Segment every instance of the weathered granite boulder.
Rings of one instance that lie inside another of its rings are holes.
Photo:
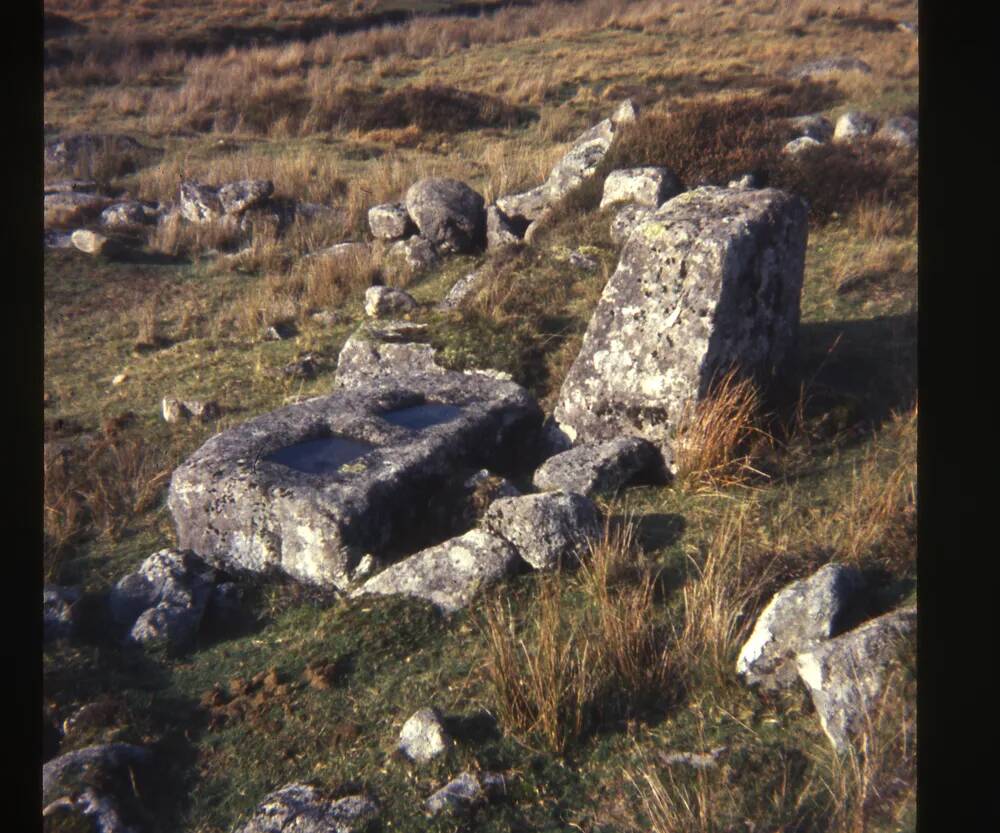
[[[820,142],[827,142],[833,137],[834,125],[824,116],[816,114],[795,117],[789,120],[790,125],[802,136],[808,137]]]
[[[623,245],[636,227],[653,216],[656,209],[638,205],[627,205],[619,209],[611,223],[610,234],[612,241],[617,245]]]
[[[788,142],[782,149],[783,154],[795,155],[816,147],[820,147],[823,143],[809,136],[802,136]]]
[[[459,309],[467,299],[473,298],[486,283],[489,277],[488,270],[481,268],[467,274],[456,282],[445,297],[438,305],[438,309]]]
[[[681,182],[672,171],[663,167],[644,167],[618,170],[609,173],[605,180],[600,208],[619,203],[629,203],[656,209],[664,202],[682,191]]]
[[[403,203],[391,203],[373,206],[369,209],[367,217],[370,229],[374,237],[385,240],[394,240],[401,239],[416,233],[417,229],[410,217]]]
[[[397,264],[412,274],[419,274],[433,268],[439,263],[440,259],[434,245],[424,237],[416,235],[407,239],[398,241],[389,248],[386,256],[387,262],[391,265]]]
[[[865,75],[870,75],[872,71],[871,67],[864,61],[858,58],[850,56],[837,56],[813,61],[800,66],[788,74],[791,79],[802,79],[822,77],[836,73],[849,72],[858,72]]]
[[[479,591],[496,583],[516,569],[520,561],[517,550],[503,539],[480,530],[474,530],[410,556],[384,570],[367,581],[350,595],[357,597],[365,594],[414,596],[430,602],[444,613],[449,614],[468,606]]]
[[[111,228],[129,228],[155,222],[159,211],[154,206],[138,201],[124,201],[110,206],[101,212],[100,221],[103,226]]]
[[[137,814],[134,787],[136,773],[141,773],[151,764],[152,756],[149,750],[134,745],[117,743],[92,746],[70,752],[46,762],[42,768],[42,801],[45,815],[66,813],[87,818],[95,829],[104,833],[137,833],[138,828],[132,824]]]
[[[224,213],[232,215],[240,214],[265,202],[274,192],[273,182],[269,180],[244,180],[225,184],[218,189],[218,198]]]
[[[496,205],[492,205],[487,208],[486,225],[487,249],[491,250],[520,243],[526,226],[524,223],[516,224],[500,209]]]
[[[526,192],[501,197],[496,200],[496,206],[512,222],[528,223],[541,217],[551,202],[545,183]]]
[[[373,286],[366,289],[364,307],[366,315],[370,317],[379,317],[404,313],[416,309],[417,303],[413,296],[404,290],[398,288],[385,286]]]
[[[516,547],[522,559],[537,570],[556,569],[560,564],[578,561],[588,550],[589,542],[600,534],[600,523],[598,510],[591,500],[579,493],[549,492],[541,494],[504,498],[494,501],[484,515],[482,523],[484,528],[508,541]]]
[[[47,641],[72,637],[76,631],[77,622],[76,605],[82,595],[78,588],[53,585],[46,585],[43,589],[43,614],[44,640]]]
[[[799,655],[796,660],[799,676],[810,691],[823,729],[836,750],[846,749],[852,736],[862,728],[883,692],[887,670],[892,661],[898,657],[902,641],[916,630],[917,610],[911,607],[898,610],[881,616]]]
[[[448,178],[426,178],[413,184],[406,193],[405,204],[407,212],[419,229],[422,236],[431,241],[440,252],[470,252],[483,248],[485,240],[485,205],[483,197],[463,182]]]
[[[656,477],[662,465],[657,447],[639,437],[622,437],[612,440],[582,444],[550,457],[538,468],[533,477],[533,485],[540,490],[573,492],[589,497],[603,493],[614,492],[642,477]]]
[[[184,218],[193,223],[207,223],[219,220],[225,213],[217,188],[193,182],[182,182],[179,189],[179,201],[181,214]]]
[[[80,251],[93,255],[99,255],[109,250],[109,239],[105,236],[99,233],[84,229],[79,229],[74,231],[71,237],[71,241],[74,247]]]
[[[796,348],[807,231],[806,206],[800,199],[773,189],[747,190],[704,187],[677,196],[658,209],[653,218],[638,226],[626,242],[617,268],[605,288],[587,330],[580,351],[565,380],[553,415],[561,428],[576,443],[633,435],[645,437],[658,446],[670,468],[671,438],[685,406],[709,393],[711,384],[732,366],[764,378],[782,371]]]
[[[445,752],[450,744],[450,739],[442,721],[440,713],[435,708],[423,708],[414,713],[404,724],[400,733],[398,747],[405,756],[416,763],[426,763]]]
[[[789,584],[775,595],[761,613],[749,638],[742,648],[737,661],[736,671],[747,683],[771,690],[792,686],[796,679],[795,655],[811,648],[841,632],[851,624],[850,617],[856,609],[859,595],[864,587],[863,578],[857,570],[840,564],[831,563],[823,566],[811,576]]]
[[[406,376],[415,372],[424,373],[439,373],[445,370],[437,364],[435,350],[427,341],[427,325],[391,321],[378,324],[373,322],[363,325],[347,339],[339,355],[336,376],[337,386],[344,387],[363,385],[375,378],[394,376]]]
[[[581,134],[574,142],[573,146],[554,167],[545,183],[546,193],[549,203],[556,202],[595,174],[598,166],[607,153],[614,137],[615,127],[610,119],[606,119]]]
[[[181,648],[187,645],[196,633],[210,597],[215,578],[214,572],[191,553],[165,548],[148,557],[136,572],[126,575],[115,585],[110,595],[111,616],[120,624],[130,628],[130,640],[143,644],[164,644],[173,648]]]
[[[917,147],[918,141],[918,123],[914,119],[904,116],[888,119],[875,134],[875,138],[881,139],[902,147],[913,149]]]
[[[212,437],[173,473],[168,500],[181,547],[191,549],[214,565],[257,572],[279,571],[307,583],[344,588],[363,553],[383,554],[389,546],[402,547],[415,535],[427,534],[426,513],[434,500],[470,471],[485,467],[503,473],[524,464],[543,417],[535,400],[520,386],[484,375],[446,372],[372,378],[365,384],[280,409]]]
[[[433,794],[425,803],[426,810],[433,815],[446,811],[457,813],[467,812],[477,805],[487,802],[494,797],[503,793],[505,789],[505,782],[502,775],[486,772],[474,773],[466,771]]]
[[[836,121],[833,137],[834,142],[851,142],[863,137],[874,135],[879,122],[873,115],[859,111],[850,111],[845,113]]]
[[[96,218],[112,202],[109,198],[94,194],[69,191],[48,194],[44,195],[44,225],[45,229],[80,225]]]
[[[302,784],[290,784],[270,794],[259,804],[251,818],[238,829],[236,833],[360,833],[368,828],[378,813],[378,806],[374,801],[362,795],[353,795],[331,801],[323,798],[315,788]]]

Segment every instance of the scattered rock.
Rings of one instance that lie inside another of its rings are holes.
[[[385,240],[396,240],[405,238],[415,233],[417,229],[410,217],[403,203],[389,203],[375,206],[369,209],[367,217],[370,229],[374,237]]]
[[[836,122],[832,141],[839,142],[850,142],[862,137],[870,136],[874,134],[878,123],[876,118],[870,114],[859,111],[850,111],[843,114]]]
[[[609,441],[585,443],[551,457],[536,470],[533,479],[534,486],[540,490],[573,492],[589,497],[602,493],[615,492],[627,485],[656,471],[661,465],[656,447],[639,437],[623,437]]]
[[[443,252],[471,252],[482,248],[485,241],[485,205],[483,197],[463,182],[447,178],[426,178],[413,184],[406,193],[405,204],[407,212],[419,229],[421,234]]]
[[[852,614],[864,585],[862,577],[855,569],[832,562],[822,567],[809,577],[793,582],[775,594],[758,618],[751,636],[743,646],[737,661],[736,671],[746,683],[771,690],[788,687],[794,684],[797,674],[794,660],[795,656],[842,632],[849,624],[848,617]]]
[[[873,69],[863,60],[850,56],[838,56],[812,61],[797,68],[788,75],[793,79],[804,79],[821,77],[836,73],[847,72],[858,72],[865,75],[870,75]]]
[[[635,122],[639,114],[639,107],[630,99],[626,99],[620,103],[610,118],[611,122],[616,128],[629,123]]]
[[[637,205],[626,205],[617,212],[610,226],[610,235],[613,242],[617,245],[623,245],[636,227],[652,217],[656,209]]]
[[[789,120],[790,125],[802,136],[814,139],[818,142],[827,142],[833,137],[834,126],[826,117],[816,114],[796,117]]]
[[[599,514],[593,502],[582,494],[555,492],[542,494],[503,498],[494,501],[483,517],[484,528],[508,541],[516,547],[522,559],[536,569],[542,570],[553,569],[564,563],[576,562],[588,549],[589,543],[600,534]]]
[[[179,194],[180,210],[183,217],[193,223],[207,223],[219,220],[224,213],[223,207],[216,188],[192,182],[183,182],[180,186]]]
[[[57,639],[70,638],[75,634],[77,625],[76,604],[82,596],[78,588],[53,585],[46,585],[43,589],[43,610],[44,638],[46,642]]]
[[[544,184],[526,192],[505,196],[496,200],[496,206],[511,223],[529,223],[536,220],[544,214],[550,203],[550,199]]]
[[[462,479],[470,469],[515,467],[533,445],[542,416],[537,404],[522,387],[476,374],[441,372],[370,378],[363,384],[274,411],[215,435],[173,472],[168,499],[180,547],[188,548],[218,567],[262,573],[276,570],[305,583],[342,588],[349,586],[355,566],[365,552],[377,555],[411,537],[416,529],[426,534],[428,508],[446,487],[449,475]]]
[[[521,243],[521,239],[526,225],[521,223],[521,234],[518,233],[514,223],[496,205],[492,205],[487,208],[486,221],[486,229],[487,249],[492,250]]]
[[[391,246],[387,253],[387,260],[391,263],[395,261],[402,264],[404,268],[414,275],[425,272],[433,268],[438,264],[440,259],[434,246],[430,241],[421,236],[414,236],[404,240],[398,241]]]
[[[410,556],[382,571],[351,594],[356,597],[366,594],[387,595],[400,594],[425,599],[447,614],[460,610],[468,605],[479,591],[497,582],[512,572],[519,562],[517,551],[505,540],[480,530],[473,530],[458,537]]]
[[[274,189],[272,180],[243,180],[226,184],[220,187],[217,193],[223,212],[230,215],[236,215],[241,214],[264,203],[273,193]]]
[[[366,289],[364,306],[365,312],[369,317],[382,317],[388,315],[395,315],[412,311],[417,308],[417,303],[413,296],[404,290],[386,286],[373,286]]]
[[[100,214],[112,201],[108,198],[93,194],[70,192],[62,192],[44,195],[44,228],[61,228],[81,225],[97,218]]]
[[[732,180],[726,186],[731,189],[753,189],[762,187],[761,183],[761,179],[757,174],[749,173],[736,180]]]
[[[336,380],[337,386],[346,387],[366,384],[373,379],[395,376],[405,376],[415,373],[441,373],[445,370],[436,363],[436,353],[433,347],[425,342],[427,331],[426,325],[409,325],[405,322],[387,322],[379,325],[372,323],[363,325],[346,341],[338,357]]]
[[[423,708],[416,712],[406,721],[400,733],[398,748],[406,757],[417,763],[426,763],[445,752],[451,741],[443,725],[440,713],[435,708]]]
[[[486,283],[489,277],[488,269],[481,268],[469,273],[455,283],[444,299],[438,305],[438,309],[459,309],[467,299],[472,298]]]
[[[290,784],[269,795],[258,805],[251,819],[238,829],[236,833],[360,833],[368,827],[378,814],[378,806],[373,800],[361,795],[352,795],[332,801],[323,798],[314,787],[302,784]]]
[[[294,336],[296,332],[294,326],[289,323],[281,322],[266,327],[261,340],[268,341],[282,341]]]
[[[505,783],[503,777],[497,774],[483,772],[476,774],[466,771],[436,792],[426,801],[425,806],[428,812],[434,815],[447,811],[458,813],[467,811],[479,804],[484,803],[505,790]]]
[[[916,629],[917,615],[916,608],[904,608],[876,618],[847,633],[827,641],[797,657],[798,674],[810,691],[823,729],[835,749],[844,750],[852,737],[865,725],[866,719],[882,694],[887,668],[898,655],[901,641]]]
[[[595,174],[598,166],[605,156],[613,140],[615,129],[610,119],[606,119],[583,133],[576,139],[573,146],[551,171],[545,185],[547,198],[550,204],[559,200]]]
[[[322,310],[311,315],[312,320],[324,326],[335,326],[346,322],[346,320],[341,312],[334,310]]]
[[[107,250],[109,242],[108,238],[96,232],[80,229],[73,232],[71,239],[73,246],[80,251],[93,255],[99,255],[103,253]]]
[[[113,204],[101,212],[101,224],[106,227],[113,228],[130,228],[147,224],[156,221],[158,213],[156,208],[148,204],[137,201],[127,201]]]
[[[746,190],[704,187],[674,197],[634,230],[623,248],[618,267],[605,288],[587,330],[580,351],[561,388],[553,416],[573,442],[589,442],[631,435],[644,437],[658,446],[668,467],[673,467],[670,439],[686,406],[706,396],[716,376],[732,366],[766,380],[786,367],[797,341],[807,228],[807,208],[801,199],[774,189]]]
[[[875,133],[875,137],[905,148],[916,149],[918,142],[918,124],[914,119],[904,116],[890,119]]]
[[[783,147],[782,152],[786,154],[796,155],[812,148],[821,146],[822,142],[808,136],[802,136],[789,142]]]
[[[601,209],[616,203],[629,203],[656,209],[664,202],[682,191],[681,182],[673,172],[663,167],[644,167],[612,171],[605,180],[602,199],[600,205]]]

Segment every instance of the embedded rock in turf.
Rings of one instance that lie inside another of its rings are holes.
[[[750,685],[758,684],[767,690],[791,686],[796,678],[795,655],[807,650],[836,635],[843,630],[864,586],[862,576],[856,569],[832,563],[823,566],[809,577],[791,583],[775,594],[758,618],[752,633],[742,648],[737,663],[736,672]]]
[[[481,374],[443,372],[384,377],[266,414],[211,438],[173,473],[167,502],[177,527],[179,543],[215,565],[254,572],[279,571],[307,583],[344,588],[364,552],[381,557],[393,547],[413,546],[413,539],[433,534],[427,522],[432,506],[460,485],[470,472],[485,467],[504,473],[529,464],[524,449],[533,449],[543,415],[532,397],[518,385]],[[309,473],[282,464],[272,456],[298,444],[335,437],[372,446],[370,451],[331,472]],[[424,428],[393,424],[391,419],[410,408],[431,405],[455,408],[421,420]]]
[[[845,113],[837,120],[833,135],[833,142],[852,142],[860,138],[874,135],[879,121],[873,115],[859,111],[850,111]]]
[[[429,813],[435,815],[443,811],[460,812],[469,810],[476,805],[487,801],[494,796],[502,792],[505,786],[503,777],[499,774],[484,772],[476,774],[466,771],[436,792],[426,801],[425,806]]]
[[[605,180],[602,198],[600,205],[601,209],[617,203],[629,203],[651,208],[658,208],[663,202],[682,192],[682,184],[673,172],[663,167],[644,167],[612,171]]]
[[[589,497],[602,493],[614,492],[640,478],[658,479],[663,474],[661,461],[656,447],[647,441],[637,437],[626,437],[602,442],[585,443],[555,455],[546,460],[534,474],[533,483],[536,488],[546,491],[558,490],[577,493]]]
[[[437,710],[432,708],[423,708],[414,713],[405,723],[400,733],[398,747],[403,754],[411,760],[418,763],[426,763],[446,751],[450,740]]]
[[[413,596],[430,602],[444,613],[452,613],[467,606],[479,591],[495,583],[512,572],[520,561],[517,551],[510,543],[496,536],[480,530],[473,530],[460,536],[410,556],[382,571],[351,594],[356,597],[368,594]]]
[[[844,750],[852,736],[863,729],[883,692],[889,665],[899,654],[903,641],[916,629],[917,611],[912,607],[897,610],[874,619],[805,653],[799,654],[796,660],[799,676],[809,689],[823,729],[835,749]]]
[[[659,447],[669,468],[670,442],[684,408],[709,394],[710,384],[732,367],[763,377],[781,373],[796,348],[807,231],[805,203],[798,198],[773,189],[747,190],[704,187],[674,197],[632,232],[589,324],[580,351],[563,384],[554,413],[555,421],[577,443],[631,435],[644,437]]]
[[[485,241],[485,205],[483,197],[463,182],[447,178],[427,178],[414,183],[406,193],[405,204],[407,212],[420,230],[422,236],[427,239],[441,252],[470,252],[483,248]]]
[[[315,788],[302,784],[290,784],[268,795],[257,807],[251,819],[238,829],[237,833],[320,833],[358,833],[368,828],[378,813],[378,805],[363,795],[352,795],[333,801],[324,799]]]
[[[373,286],[366,289],[364,306],[366,315],[370,317],[379,317],[413,311],[417,306],[417,302],[409,293],[399,288],[383,286]]]

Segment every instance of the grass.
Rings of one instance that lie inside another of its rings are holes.
[[[127,259],[48,250],[44,258],[46,435],[43,569],[47,580],[84,588],[85,637],[44,648],[45,719],[59,726],[86,704],[105,704],[59,741],[59,752],[113,739],[152,745],[164,764],[143,798],[150,830],[232,831],[268,791],[303,780],[336,795],[363,787],[378,797],[386,830],[589,831],[782,829],[802,832],[913,829],[915,808],[913,680],[906,667],[893,674],[884,703],[847,757],[833,755],[804,691],[761,697],[735,680],[734,654],[773,590],[831,560],[849,561],[873,578],[881,609],[916,596],[915,388],[916,158],[873,142],[788,161],[779,156],[785,114],[869,108],[886,117],[911,111],[918,103],[916,39],[884,23],[916,17],[912,0],[846,4],[747,2],[534,4],[481,17],[421,18],[386,27],[373,17],[391,6],[289,0],[279,6],[91,3],[53,0],[45,7],[89,28],[47,39],[44,104],[48,135],[76,131],[123,132],[162,152],[131,160],[100,152],[79,169],[128,194],[162,203],[176,200],[178,182],[270,178],[278,200],[300,199],[332,209],[282,229],[163,224]],[[426,274],[409,277],[385,262],[380,248],[348,258],[304,257],[338,242],[366,239],[369,206],[399,199],[421,175],[456,176],[490,199],[538,185],[580,130],[609,115],[626,95],[643,104],[645,116],[615,144],[615,164],[668,164],[690,181],[731,179],[761,165],[772,184],[806,195],[811,207],[798,368],[766,399],[731,378],[691,416],[680,454],[684,474],[674,486],[632,487],[603,509],[613,520],[580,570],[548,576],[525,572],[450,620],[405,599],[345,602],[294,585],[241,580],[246,622],[203,632],[195,649],[180,657],[142,654],[109,637],[101,604],[109,587],[176,536],[163,500],[168,473],[214,433],[286,403],[332,390],[339,348],[363,318],[361,296],[374,279],[408,287],[442,365],[507,370],[550,411],[619,252],[610,241],[597,178],[565,200],[523,250],[449,258]],[[504,772],[509,795],[463,821],[428,820],[419,808],[426,797],[465,768]],[[415,768],[392,754],[402,722],[423,705],[442,708],[457,742],[439,762]],[[848,52],[875,68],[811,85],[782,80],[799,63]],[[219,420],[167,425],[158,412],[163,396],[219,401]],[[488,274],[483,290],[456,313],[433,310],[457,279],[479,267]],[[716,768],[701,770],[663,763],[669,753],[719,749]],[[315,356],[317,377],[293,380],[279,371],[305,351]],[[353,33],[322,32],[325,20],[346,15],[380,24]],[[295,328],[284,341],[261,340],[266,325],[283,321]],[[592,273],[569,264],[577,249],[598,260]],[[254,30],[274,36],[253,46],[239,40]]]

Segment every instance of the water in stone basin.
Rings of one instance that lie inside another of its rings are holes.
[[[370,444],[337,437],[329,437],[299,443],[279,449],[266,456],[264,460],[281,464],[306,473],[314,474],[335,473],[344,465],[362,456],[375,447]]]
[[[459,407],[451,405],[435,403],[429,403],[421,405],[399,409],[381,414],[382,418],[394,425],[417,430],[448,422],[456,418],[462,412]]]

